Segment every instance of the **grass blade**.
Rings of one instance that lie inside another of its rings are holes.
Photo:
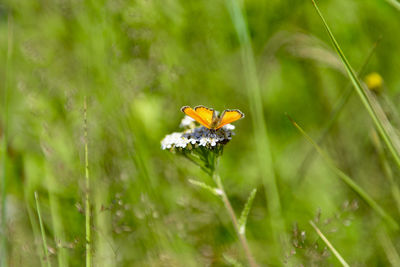
[[[245,234],[246,226],[247,219],[253,202],[256,195],[257,189],[253,189],[249,196],[239,219],[239,233],[241,234]]]
[[[226,0],[226,4],[238,37],[241,48],[241,55],[243,64],[244,76],[246,80],[247,93],[251,112],[252,124],[254,133],[253,137],[256,144],[256,153],[258,162],[258,166],[260,170],[260,176],[265,187],[265,192],[268,197],[267,204],[273,236],[275,242],[281,244],[282,239],[285,239],[285,225],[282,213],[280,197],[277,182],[277,178],[274,171],[270,143],[268,135],[267,127],[264,116],[260,85],[257,73],[253,50],[252,49],[250,36],[246,20],[238,0]]]
[[[26,208],[27,213],[31,227],[33,235],[33,244],[36,244],[36,241],[41,239],[42,238],[40,233],[40,227],[37,222],[37,219],[28,200],[29,198],[30,192],[31,191],[27,189],[27,186],[24,187],[24,200]],[[44,257],[42,257],[42,250],[39,246],[35,246],[35,249],[40,261],[42,267],[46,266]]]
[[[369,96],[369,92],[363,88],[362,84],[357,77],[354,71],[341,49],[327,23],[314,0],[311,0],[318,14],[322,20],[325,27],[336,51],[343,63],[345,67],[347,73],[351,81],[363,104],[367,110],[369,115],[372,119],[378,131],[392,155],[395,161],[400,169],[400,142],[397,136],[394,132],[383,111],[378,102],[372,100]]]
[[[51,264],[50,259],[48,253],[48,249],[47,244],[45,231],[42,220],[40,208],[39,201],[39,197],[37,193],[38,192],[34,192],[35,199],[37,211],[39,222],[41,233],[43,245],[45,260],[47,262],[47,266],[50,267],[51,267]]]
[[[349,83],[339,99],[334,106],[334,107],[330,114],[329,119],[321,133],[319,138],[317,139],[317,143],[320,145],[328,134],[338,118],[341,112],[347,103],[351,96],[353,92],[352,84]],[[310,150],[306,155],[299,169],[299,178],[298,185],[302,182],[307,173],[309,167],[312,162],[314,155],[314,150]],[[378,44],[382,38],[379,38],[375,43],[367,56],[358,72],[359,76],[363,75],[370,60],[375,51]]]
[[[314,223],[313,221],[309,221],[310,224],[314,229],[320,237],[325,243],[335,256],[344,267],[349,267],[349,265],[343,258],[340,254],[333,246]]]
[[[329,167],[338,175],[340,179],[344,182],[365,201],[369,206],[387,222],[389,226],[396,230],[400,228],[398,224],[388,213],[386,213],[383,209],[376,201],[372,199],[372,197],[359,186],[346,174],[338,168],[336,166],[332,159],[328,156],[316,142],[302,129],[293,119],[288,116],[289,119],[292,123],[300,132],[313,146],[317,151],[321,157],[325,160]]]
[[[4,111],[3,120],[4,124],[2,148],[2,165],[3,167],[1,185],[2,189],[1,208],[1,235],[0,266],[7,266],[8,264],[7,230],[7,203],[6,205],[7,197],[6,199],[7,191],[7,179],[8,139],[8,122],[9,118],[8,103],[8,94],[11,72],[11,62],[13,43],[13,22],[11,13],[8,14],[7,45],[6,71],[5,78],[5,85],[3,99],[3,103]]]
[[[388,180],[390,185],[391,192],[396,204],[398,210],[400,213],[400,190],[394,179],[392,170],[388,160],[385,154],[380,140],[376,132],[377,131],[374,131],[372,137],[372,141],[378,154],[379,159],[385,176]]]
[[[63,267],[69,267],[69,252],[67,248],[62,244],[66,239],[66,234],[62,218],[62,214],[60,202],[57,195],[54,193],[54,189],[57,183],[54,176],[50,170],[46,170],[46,183],[48,184],[49,190],[48,188],[50,211],[52,220],[54,235],[54,240],[57,246],[57,251],[56,255],[57,255],[58,266]]]
[[[85,145],[84,143],[85,149],[85,186],[86,184],[85,191],[85,217],[86,239],[86,267],[90,267],[91,265],[91,229],[90,224],[91,226],[90,201],[90,186],[88,157],[88,153],[87,120],[87,103],[86,98],[85,96],[84,103],[84,139]]]

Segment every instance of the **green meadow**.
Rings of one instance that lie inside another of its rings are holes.
[[[107,266],[400,266],[400,3],[396,0],[322,0],[316,1],[240,0],[0,0],[0,267],[13,266]],[[204,105],[221,112],[226,109],[239,109],[246,117],[232,123],[236,129],[206,130],[193,122],[185,128],[179,127],[184,115],[180,107]],[[193,135],[197,129],[211,138]],[[220,136],[220,140],[213,144],[212,136]],[[176,131],[177,139],[167,136]]]

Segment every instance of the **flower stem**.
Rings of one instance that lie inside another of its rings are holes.
[[[255,260],[252,254],[246,238],[245,233],[240,231],[239,226],[238,220],[233,209],[229,200],[225,192],[220,176],[216,173],[215,168],[212,173],[212,177],[217,186],[220,191],[220,194],[225,207],[226,208],[228,212],[236,232],[238,236],[240,242],[243,248],[249,264],[252,267],[257,267],[258,265]]]

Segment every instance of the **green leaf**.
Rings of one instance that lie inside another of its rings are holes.
[[[238,267],[243,267],[243,265],[237,260],[230,256],[226,254],[223,254],[223,257],[226,262],[231,266]]]
[[[257,190],[255,189],[253,189],[249,196],[247,201],[244,207],[239,220],[239,232],[240,234],[244,234],[245,232],[246,224],[249,213],[254,199],[256,195]]]
[[[202,182],[190,179],[189,178],[189,182],[194,185],[204,189],[210,192],[215,195],[220,196],[222,195],[222,193],[220,189],[212,187]]]

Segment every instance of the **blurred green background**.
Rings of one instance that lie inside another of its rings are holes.
[[[38,192],[52,266],[83,266],[85,261],[85,222],[84,209],[85,177],[83,103],[86,95],[88,107],[89,164],[91,184],[93,255],[94,266],[229,266],[247,263],[226,211],[217,197],[188,183],[189,178],[212,184],[212,180],[184,158],[160,149],[160,140],[167,134],[176,131],[182,118],[181,106],[205,105],[221,111],[227,108],[239,108],[247,117],[236,123],[236,135],[225,148],[220,164],[220,174],[234,209],[239,215],[251,190],[256,187],[258,192],[248,219],[246,235],[255,258],[261,266],[335,266],[339,263],[308,223],[312,219],[351,266],[376,266],[395,265],[400,244],[400,232],[388,229],[370,207],[332,172],[318,155],[314,154],[304,166],[304,160],[314,149],[285,117],[286,112],[317,141],[331,118],[331,112],[348,87],[349,80],[311,1],[205,0],[101,0],[43,0],[39,1],[3,0],[0,4],[0,45],[1,135],[2,197],[6,210],[1,232],[5,239],[8,266],[39,266],[44,265],[42,243],[34,196]],[[379,0],[358,1],[338,0],[320,0],[319,5],[349,61],[358,70],[372,54],[365,67],[365,74],[377,71],[384,79],[384,90],[378,97],[384,106],[398,107],[400,84],[400,11],[394,2]],[[399,173],[389,156],[383,162],[372,122],[357,95],[353,93],[321,144],[339,168],[349,175],[397,221],[400,215],[391,194],[394,184],[389,182],[387,168],[391,169],[396,184]],[[276,221],[271,213],[278,198],[282,220]],[[395,127],[396,110],[385,108],[391,112],[388,116]],[[240,35],[240,24],[250,43]],[[240,10],[248,24],[241,25]]]

